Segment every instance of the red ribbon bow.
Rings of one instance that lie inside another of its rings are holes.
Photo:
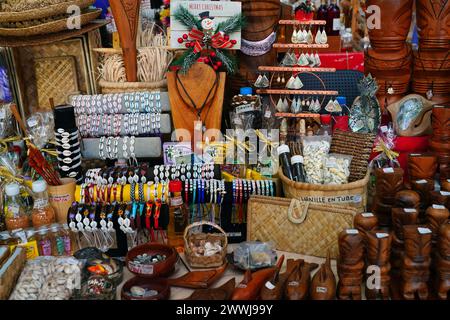
[[[234,45],[230,40],[226,40],[222,34],[221,32],[217,32],[216,34],[211,37],[211,44],[213,48],[220,49],[228,49],[233,47]],[[189,33],[189,37],[193,40],[195,41],[194,52],[197,53],[201,52],[203,48],[204,44],[203,40],[204,36],[204,32],[201,31],[197,29],[192,29]]]

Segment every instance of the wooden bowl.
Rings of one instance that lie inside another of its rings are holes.
[[[174,272],[175,265],[178,259],[178,255],[174,247],[158,243],[149,243],[147,244],[141,245],[134,248],[127,253],[126,260],[126,265],[129,270],[138,277],[149,278],[164,277],[168,276]],[[160,254],[161,255],[166,255],[166,259],[163,261],[154,264],[141,267],[138,265],[133,263],[133,259],[139,255],[143,254],[154,255]]]
[[[146,278],[134,277],[126,282],[123,286],[121,292],[121,299],[124,300],[168,300],[170,296],[170,287],[168,283],[167,279],[161,278],[148,279]],[[154,296],[148,297],[136,297],[131,295],[130,291],[133,286],[138,286],[143,288],[147,290],[154,290],[158,292],[158,294]]]

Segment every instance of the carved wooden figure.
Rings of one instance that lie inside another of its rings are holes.
[[[419,209],[420,201],[420,196],[417,192],[410,190],[404,190],[397,192],[395,195],[395,207],[404,208],[414,208]]]
[[[136,42],[138,29],[140,6],[141,0],[110,0],[110,5],[114,18],[116,26],[118,31],[123,52],[123,56],[127,80],[129,82],[137,82],[137,53]]]
[[[408,172],[411,180],[430,179],[434,179],[436,172],[438,164],[436,155],[430,154],[413,154],[408,157]]]
[[[384,204],[389,205],[393,205],[395,200],[395,194],[403,189],[403,179],[404,173],[403,169],[399,168],[394,168],[392,172],[383,168],[375,168],[376,184],[376,193],[379,200]]]
[[[331,267],[331,261],[329,253],[324,264],[322,264],[320,268],[314,276],[311,282],[310,296],[312,300],[334,300],[336,297],[336,279]]]
[[[338,286],[338,298],[342,300],[361,300],[361,286],[363,277],[364,261],[364,239],[362,234],[356,229],[348,229],[341,232],[339,236],[339,258],[337,263],[339,279]]]
[[[404,226],[405,250],[401,274],[402,276],[401,291],[404,299],[409,300],[415,299],[416,292],[420,300],[427,300],[429,293],[428,284],[430,273],[432,238],[432,231],[425,226],[411,225],[407,226]]]
[[[306,300],[309,294],[310,282],[311,278],[310,277],[311,272],[319,266],[314,263],[309,263],[302,260],[296,260],[296,264],[294,269],[288,278],[286,282],[285,292],[285,298],[288,300]]]
[[[438,247],[437,271],[438,275],[438,298],[444,300],[448,299],[450,290],[450,222],[448,219],[447,222],[440,227]]]
[[[406,225],[415,225],[419,223],[419,211],[414,208],[392,208],[392,223],[394,232],[393,235],[393,239],[391,251],[391,266],[394,271],[399,271],[402,265],[404,257],[404,240],[403,227]]]
[[[377,277],[378,281],[373,282],[366,281],[366,289],[365,291],[367,299],[376,299],[380,297],[385,300],[389,299],[390,295],[390,272],[391,268],[390,261],[392,238],[390,234],[380,230],[375,230],[367,233],[368,246],[367,247],[367,258],[369,267],[376,266],[379,268],[379,278]]]
[[[420,49],[450,49],[450,1],[443,0],[439,1],[433,0],[416,0],[417,24],[419,32]]]
[[[442,225],[446,222],[450,215],[450,213],[448,209],[444,206],[440,205],[431,205],[426,211],[426,215],[428,228],[432,229],[433,235],[433,241],[435,244],[438,240],[439,232],[441,225]]]

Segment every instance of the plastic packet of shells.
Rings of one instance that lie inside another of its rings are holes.
[[[55,136],[54,133],[54,118],[52,112],[37,112],[27,118],[26,123],[27,134],[29,135],[33,143],[39,148],[43,148],[49,141],[53,140]]]
[[[333,184],[338,185],[348,183],[348,179],[350,175],[350,167],[352,156],[348,155],[331,153],[326,157],[323,175],[324,179],[324,184]]]
[[[67,300],[71,298],[75,289],[81,286],[82,271],[83,267],[83,262],[72,257],[60,257],[47,256],[43,257],[38,257],[33,260],[29,260],[20,276],[15,288],[9,300]]]
[[[12,113],[10,109],[10,104],[0,104],[0,139],[2,139],[13,136],[15,131],[15,127],[14,118]]]
[[[306,174],[306,179],[307,183],[316,184],[324,184],[324,172],[325,162],[331,146],[331,136],[325,135],[323,136],[310,136],[304,137],[302,142],[303,146],[304,167]]]
[[[270,267],[275,265],[277,259],[276,254],[273,249],[272,245],[268,243],[259,242],[255,241],[242,242],[233,252],[234,263],[240,268],[247,270],[257,269],[266,267]]]

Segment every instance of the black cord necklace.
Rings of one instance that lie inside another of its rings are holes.
[[[207,96],[205,100],[200,107],[200,108],[196,105],[192,98],[188,93],[186,89],[179,76],[178,71],[176,73],[176,79],[178,83],[180,83],[182,89],[185,94],[188,98],[192,104],[192,106],[188,105],[190,108],[194,109],[196,114],[198,118],[198,120],[201,120],[201,115],[203,111],[206,106],[209,99],[215,88],[217,92],[218,83],[219,79],[219,75],[216,71],[216,77],[215,81],[213,85],[209,91]]]

